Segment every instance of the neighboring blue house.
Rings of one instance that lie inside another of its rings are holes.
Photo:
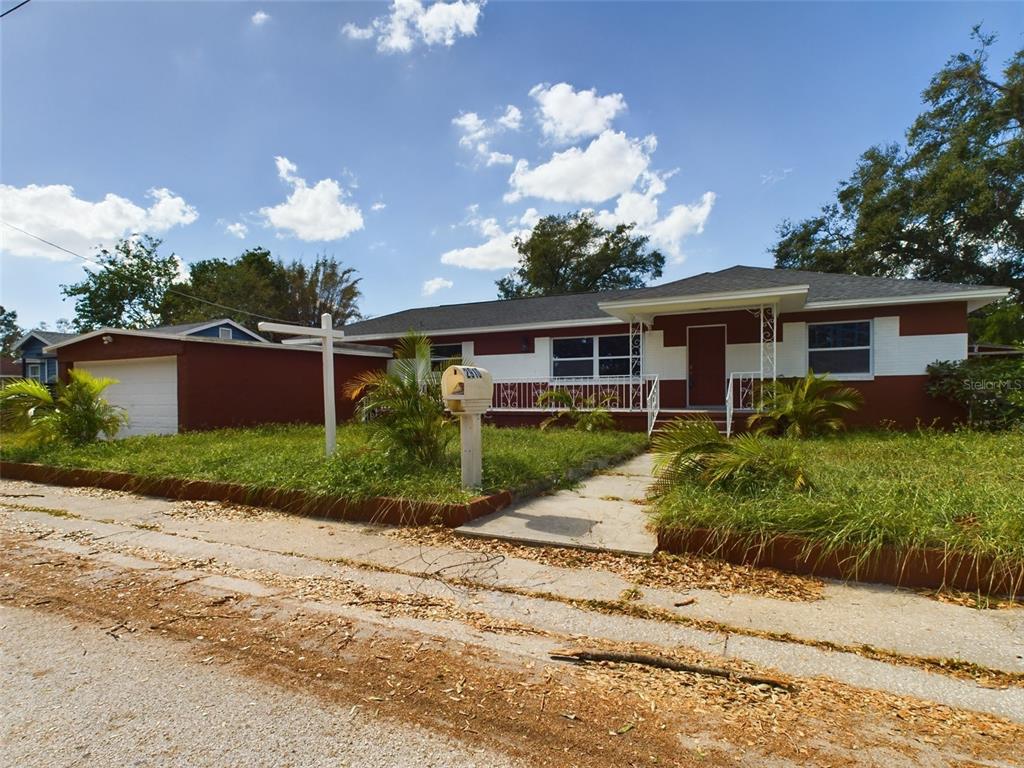
[[[47,384],[56,383],[58,376],[56,353],[45,353],[43,348],[74,338],[77,334],[53,332],[48,330],[33,330],[27,333],[12,347],[16,353],[20,353],[22,376]],[[233,340],[246,342],[269,343],[266,339],[232,320],[223,318],[212,320],[184,324],[163,326],[147,329],[151,333],[162,333],[172,336],[198,336]]]

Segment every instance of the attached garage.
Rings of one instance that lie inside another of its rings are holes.
[[[106,398],[112,404],[125,410],[129,420],[128,426],[122,431],[121,436],[130,436],[156,434],[175,434],[178,430],[178,376],[176,355],[150,358],[75,361],[75,369],[88,371],[93,376],[111,378],[118,381],[106,390]]]
[[[121,436],[176,433],[273,423],[323,423],[322,359],[321,348],[132,330],[102,329],[47,347],[56,353],[62,380],[70,369],[84,369],[94,375],[118,380],[107,391],[107,400],[125,409],[131,422]],[[393,354],[390,348],[361,344],[335,343],[335,407],[339,421],[352,417],[354,403],[343,393],[344,384],[363,371],[384,369]]]

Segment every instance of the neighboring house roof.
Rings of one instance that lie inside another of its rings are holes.
[[[173,335],[187,335],[199,332],[205,329],[225,325],[229,325],[247,335],[258,340],[269,343],[266,339],[254,331],[229,318],[216,319],[190,323],[167,325],[144,329],[152,332]]]
[[[921,301],[970,300],[981,305],[1005,296],[1010,290],[997,287],[742,266],[735,266],[716,272],[708,272],[653,287],[591,293],[480,302],[411,309],[346,325],[343,330],[351,338],[396,336],[411,330],[426,332],[455,331],[486,328],[493,330],[549,326],[567,326],[616,322],[607,307],[659,300],[779,291],[802,294],[802,308],[808,309]]]
[[[76,336],[78,334],[57,332],[46,330],[33,329],[24,334],[12,347],[12,351],[18,350],[28,341],[32,338],[36,338],[45,345],[56,344]]]

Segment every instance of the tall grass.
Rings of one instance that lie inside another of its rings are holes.
[[[433,467],[382,449],[372,438],[373,431],[363,424],[345,424],[338,428],[336,453],[329,461],[323,457],[323,428],[308,426],[267,426],[165,436],[136,437],[75,448],[64,447],[20,448],[5,443],[0,449],[3,458],[62,466],[126,472],[147,477],[166,477],[231,482],[258,488],[298,489],[356,499],[381,496],[439,501],[465,501],[475,495],[460,488],[459,445],[448,446],[445,461]],[[622,458],[642,450],[647,441],[643,434],[616,432],[585,433],[567,430],[505,429],[483,428],[483,492],[524,491],[540,485],[568,483],[572,472],[592,462]]]
[[[795,493],[783,483],[751,493],[727,489],[710,489],[693,484],[679,484],[658,500],[655,516],[658,528],[681,530],[706,527],[723,535],[739,533],[754,541],[764,541],[780,534],[794,534],[811,540],[829,550],[850,546],[865,560],[886,544],[902,550],[912,547],[937,547],[953,552],[989,556],[1006,563],[1024,563],[1024,433],[935,432],[925,431],[914,433],[854,433],[840,437],[790,441],[798,460],[809,471],[815,487],[805,493]]]

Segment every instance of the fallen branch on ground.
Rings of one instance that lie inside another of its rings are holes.
[[[611,662],[637,664],[675,671],[726,678],[752,685],[766,685],[790,692],[796,691],[795,685],[771,678],[743,674],[720,668],[690,664],[667,658],[633,653],[582,650],[550,653],[551,659],[578,662]]]

